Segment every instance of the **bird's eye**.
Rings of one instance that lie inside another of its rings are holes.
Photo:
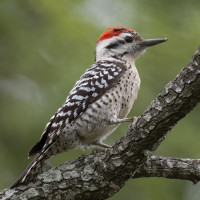
[[[133,38],[129,36],[127,36],[123,39],[128,43],[131,43],[133,40]]]

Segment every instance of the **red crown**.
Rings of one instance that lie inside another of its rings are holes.
[[[106,31],[102,33],[97,41],[98,44],[99,41],[103,41],[102,40],[110,38],[114,36],[117,36],[122,33],[127,32],[132,33],[136,32],[136,31],[132,29],[119,26],[120,27],[111,27],[106,29]]]

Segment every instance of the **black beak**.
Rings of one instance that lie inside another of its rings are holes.
[[[159,39],[144,39],[142,43],[141,41],[140,45],[139,43],[140,47],[145,48],[146,47],[150,47],[158,44],[164,42],[168,40],[167,38],[163,38]]]

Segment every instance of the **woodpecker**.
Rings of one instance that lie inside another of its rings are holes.
[[[101,142],[116,129],[121,122],[131,122],[133,118],[125,118],[131,109],[133,104],[137,97],[138,91],[140,87],[140,78],[135,65],[135,60],[151,46],[167,41],[167,38],[159,39],[144,39],[133,29],[122,27],[112,27],[106,29],[100,36],[97,41],[95,55],[95,63],[89,67],[76,83],[67,98],[64,104],[60,107],[47,124],[38,143],[33,146],[28,155],[29,157],[37,155],[35,159],[31,162],[18,179],[11,187],[11,189],[21,184],[25,184],[27,180],[35,176],[42,167],[49,159],[50,157],[59,153],[65,152],[78,147],[84,149],[95,145],[107,148],[111,147]]]

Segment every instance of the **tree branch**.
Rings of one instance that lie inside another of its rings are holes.
[[[31,199],[98,199],[105,199],[111,197],[123,187],[125,182],[133,176],[140,167],[146,163],[160,144],[165,138],[167,134],[177,122],[195,107],[200,100],[200,48],[199,48],[190,62],[177,76],[174,80],[168,83],[163,90],[140,117],[134,126],[130,127],[128,133],[117,142],[111,149],[107,149],[103,152],[95,154],[91,154],[58,166],[36,176],[34,180],[29,180],[24,186],[20,186],[12,190],[5,190],[0,193],[0,198],[9,199],[18,199],[22,198]],[[199,180],[198,175],[197,178],[195,182]]]
[[[193,159],[175,158],[159,156],[153,156],[141,167],[137,171],[133,176],[132,178],[153,177],[160,177],[174,179],[190,180],[191,181],[195,184],[200,180],[200,159]]]

